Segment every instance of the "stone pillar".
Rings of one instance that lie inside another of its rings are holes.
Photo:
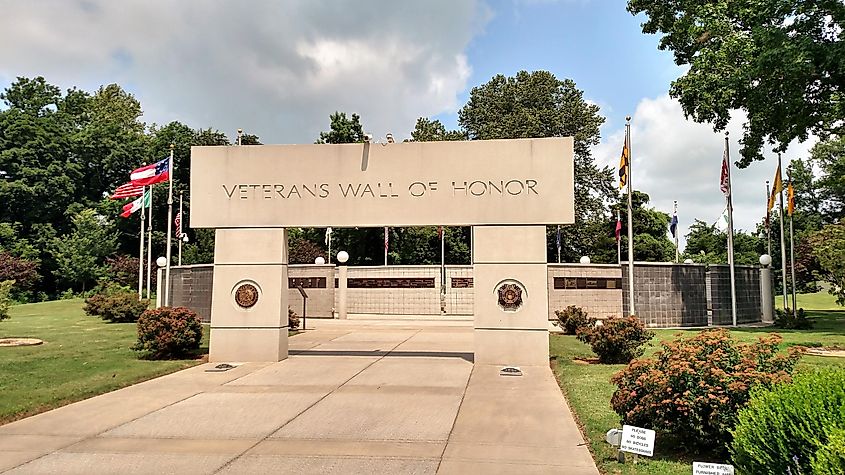
[[[760,268],[760,281],[761,303],[761,321],[764,323],[774,323],[774,299],[772,273],[771,267],[766,266]]]
[[[338,319],[347,319],[347,292],[348,268],[346,264],[338,264]]]
[[[473,226],[473,250],[475,363],[496,365],[547,366],[549,362],[548,331],[548,294],[545,226]]]
[[[288,358],[288,264],[287,231],[283,228],[245,228],[241,229],[216,229],[209,357],[210,362],[275,362]]]

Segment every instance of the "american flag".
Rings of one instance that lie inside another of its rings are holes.
[[[126,198],[139,196],[143,194],[143,186],[134,185],[130,182],[117,187],[110,199],[114,199],[113,200]]]
[[[177,214],[174,221],[175,227],[175,234],[177,237],[181,237],[182,233],[181,226],[181,211],[177,213]]]

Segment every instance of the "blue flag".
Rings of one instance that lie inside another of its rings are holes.
[[[674,239],[676,236],[677,238],[676,233],[677,229],[678,219],[676,214],[673,214],[670,225],[670,231]]]

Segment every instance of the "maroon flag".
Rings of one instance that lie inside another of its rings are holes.
[[[113,200],[126,198],[140,196],[143,194],[143,186],[136,185],[130,182],[122,185],[116,188],[113,195],[109,198]]]
[[[730,167],[728,161],[727,149],[723,156],[720,181],[720,186],[721,190],[726,196],[730,196]]]
[[[615,231],[615,237],[617,242],[619,242],[621,234],[622,226],[621,220],[620,219],[618,215],[617,214],[617,219]]]
[[[437,228],[438,238],[441,239],[443,238],[443,226],[438,226]]]

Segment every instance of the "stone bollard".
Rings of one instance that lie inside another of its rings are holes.
[[[774,297],[773,290],[772,271],[771,267],[760,267],[760,281],[761,303],[761,321],[764,323],[774,323],[774,315],[773,311],[774,305]]]

